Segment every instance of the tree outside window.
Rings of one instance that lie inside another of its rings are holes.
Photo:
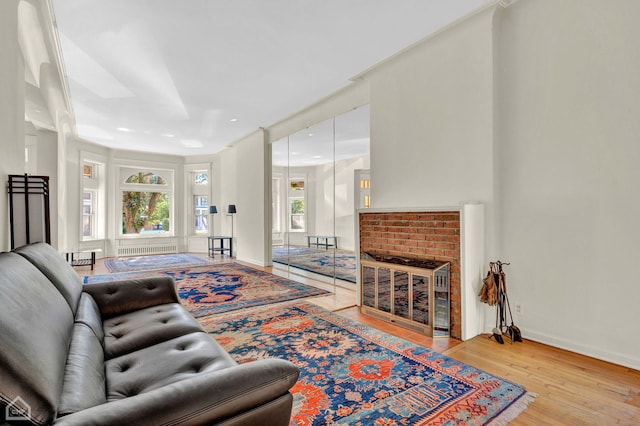
[[[146,233],[165,233],[170,231],[170,202],[169,192],[165,191],[139,191],[123,190],[122,217],[122,233],[126,235]],[[161,176],[148,172],[140,172],[130,176],[125,182],[130,189],[132,185],[144,185],[146,190],[150,185],[166,186],[166,183]]]
[[[305,204],[304,199],[290,199],[290,216],[291,220],[290,225],[290,229],[293,231],[305,231]]]

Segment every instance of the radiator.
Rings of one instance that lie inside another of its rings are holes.
[[[149,255],[158,254],[178,253],[177,242],[170,242],[166,242],[161,244],[146,244],[118,245],[116,257],[125,256]]]

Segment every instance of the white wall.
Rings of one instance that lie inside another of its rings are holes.
[[[368,77],[371,82],[371,187],[372,207],[409,207],[443,205],[457,205],[466,200],[492,201],[493,192],[492,160],[493,130],[492,92],[493,88],[492,10],[488,10],[438,35],[377,69]]]
[[[0,62],[0,121],[0,145],[2,153],[0,157],[0,177],[3,183],[8,181],[8,174],[21,174],[25,173],[24,156],[24,63],[18,43],[18,33],[17,16],[18,0],[5,0],[0,2],[0,50],[3,56]],[[7,196],[2,195],[0,199],[0,251],[10,250],[9,204]]]
[[[315,234],[322,235],[338,235],[338,248],[348,250],[355,250],[355,231],[354,226],[355,222],[354,179],[354,170],[369,168],[369,156],[345,160],[341,160],[329,165],[315,167],[315,201],[311,207],[315,206]]]
[[[50,210],[51,242],[54,247],[59,247],[59,233],[61,229],[60,222],[60,218],[65,223],[74,223],[67,213],[74,214],[73,210],[79,210],[71,207],[70,205],[60,205],[58,196],[60,192],[59,187],[60,179],[59,181],[58,133],[45,130],[37,130],[37,175],[49,176],[50,198]],[[64,213],[60,215],[61,207],[63,207]]]
[[[461,22],[365,75],[371,83],[372,134],[371,139],[372,204],[376,208],[444,205],[473,200],[486,204],[485,222],[487,241],[485,262],[499,258],[513,264],[507,268],[512,306],[522,304],[524,313],[515,318],[525,337],[640,369],[640,340],[634,339],[640,290],[635,281],[635,264],[640,256],[638,248],[640,205],[638,194],[640,150],[638,116],[640,109],[640,56],[633,40],[640,39],[640,3],[628,0],[612,4],[597,0],[581,1],[523,0],[493,15],[493,8]],[[490,314],[484,328],[490,328]]]
[[[511,302],[522,303],[524,314],[516,318],[526,337],[640,369],[640,341],[637,337],[639,289],[636,265],[639,259],[640,219],[640,119],[640,56],[636,40],[640,40],[640,2],[632,0],[609,2],[598,0],[538,0],[519,2],[507,9],[500,22],[497,79],[500,83],[498,133],[502,228],[500,254],[513,263],[509,268]]]
[[[271,218],[270,193],[271,157],[266,148],[264,131],[260,129],[235,144],[231,149],[235,151],[235,171],[236,179],[235,186],[236,190],[235,198],[229,198],[231,204],[235,204],[238,212],[234,219],[237,250],[237,259],[260,265],[266,265],[265,255],[270,246],[268,246],[271,232]]]
[[[467,234],[489,236],[484,242],[475,241],[473,246],[486,244],[486,255],[493,256],[493,234],[494,184],[493,39],[492,30],[494,7],[481,12],[418,45],[383,64],[364,77],[371,82],[371,207],[383,209],[460,206],[470,201],[483,203],[484,224],[472,222],[484,229],[466,229]],[[475,292],[483,272],[463,263],[461,286],[464,331],[463,338],[471,338],[483,329],[487,308],[480,303]]]
[[[523,314],[515,319],[529,338],[640,369],[640,340],[635,337],[640,286],[636,284],[635,267],[638,257],[640,202],[638,195],[640,148],[639,140],[640,84],[640,56],[635,41],[640,39],[640,1],[620,0],[614,3],[600,0],[520,0],[494,17],[494,6],[455,25],[361,76],[360,80],[336,94],[268,128],[266,140],[270,142],[371,100],[371,191],[373,207],[384,208],[460,205],[469,200],[485,203],[486,261],[499,257],[513,263],[508,269],[511,301],[523,305]],[[269,156],[254,134],[218,155],[219,164],[214,164],[215,188],[220,190],[221,213],[232,202],[238,206],[236,233],[239,258],[260,263],[259,254],[251,250],[264,244],[264,228],[269,230],[268,182],[264,181]],[[7,97],[0,97],[1,173],[5,174],[23,171],[24,65],[16,42],[15,0],[0,1],[0,45],[5,56],[0,64],[0,86]],[[45,96],[48,105],[59,106],[59,91],[52,87]],[[220,214],[222,232],[230,232],[230,219]],[[0,222],[6,223],[6,203],[0,200]],[[466,277],[463,291],[469,290],[478,277]],[[66,208],[80,207],[69,191]],[[0,242],[6,246],[7,228],[0,229]],[[46,67],[45,77],[54,81],[55,73]],[[65,119],[53,114],[57,126]]]

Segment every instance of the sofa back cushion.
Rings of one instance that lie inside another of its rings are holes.
[[[41,272],[24,258],[14,253],[0,253],[0,409],[2,413],[19,411],[30,414],[31,423],[40,424],[48,424],[53,420],[58,406],[67,356],[73,327],[73,317],[70,307],[60,293]]]
[[[24,257],[33,264],[51,281],[66,300],[75,316],[83,285],[82,280],[72,267],[65,260],[61,254],[51,246],[45,243],[33,243],[13,250]]]

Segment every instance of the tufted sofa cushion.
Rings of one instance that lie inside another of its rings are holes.
[[[85,285],[83,291],[92,296],[100,311],[103,319],[109,318],[142,309],[162,304],[173,303],[179,303],[179,299],[176,291],[174,279],[168,277],[153,277],[155,278],[137,279],[126,280],[126,286],[121,282],[114,282]]]
[[[208,335],[200,332],[196,332],[145,348],[107,361],[105,367],[108,386],[107,391],[107,400],[112,401],[129,397],[156,389],[178,381],[194,377],[199,374],[232,367],[238,365],[219,344]]]
[[[186,334],[194,332],[205,332],[200,324],[186,311],[177,302],[155,306],[113,317],[105,320],[103,325],[104,331],[104,340],[105,358],[108,359]]]

